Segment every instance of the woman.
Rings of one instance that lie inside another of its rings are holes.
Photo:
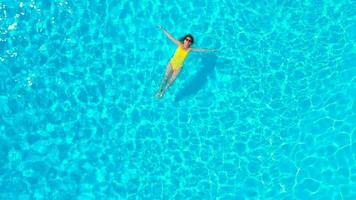
[[[184,61],[186,57],[189,53],[190,51],[199,52],[212,52],[217,50],[212,50],[201,48],[191,48],[190,46],[194,43],[194,39],[192,35],[188,34],[179,41],[180,40],[177,40],[161,26],[158,27],[167,35],[170,40],[174,42],[177,46],[177,48],[174,55],[170,61],[167,65],[165,74],[160,86],[159,90],[156,95],[157,99],[163,96],[166,91],[169,87],[174,81],[179,74],[181,70]]]

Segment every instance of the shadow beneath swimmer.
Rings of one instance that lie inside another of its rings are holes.
[[[187,97],[195,94],[206,84],[208,76],[213,72],[216,65],[217,56],[213,54],[211,55],[206,55],[202,57],[202,66],[201,68],[191,80],[179,91],[175,97],[175,101],[177,102]]]

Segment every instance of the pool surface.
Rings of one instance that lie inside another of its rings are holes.
[[[172,1],[148,0],[86,1],[46,0],[0,1],[0,199],[107,199],[188,200],[299,199],[304,200],[329,199],[356,200],[356,2],[352,0],[313,0],[297,1],[281,0],[263,1],[211,0]],[[161,25],[178,39],[189,32],[195,37],[194,47],[220,49],[215,53],[190,53],[179,76],[161,100],[154,97],[163,77],[166,66],[175,50],[175,46],[156,26]]]

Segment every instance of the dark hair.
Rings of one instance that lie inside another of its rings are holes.
[[[179,40],[183,43],[184,43],[184,40],[188,37],[192,38],[190,39],[192,40],[190,45],[193,45],[194,41],[194,39],[192,35],[190,34],[188,34],[186,35]]]

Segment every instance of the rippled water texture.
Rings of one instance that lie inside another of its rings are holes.
[[[0,2],[0,199],[125,199],[225,199],[356,199],[356,141],[356,40],[356,2],[352,0],[327,0],[291,1],[287,0],[255,1],[222,0],[162,1],[158,0],[76,1],[55,0],[29,1],[6,0]],[[218,53],[190,53],[178,78],[162,99],[158,100],[154,98],[168,62],[175,50],[174,44],[156,27],[159,23],[178,39],[189,32],[195,37],[195,47],[218,48]]]

